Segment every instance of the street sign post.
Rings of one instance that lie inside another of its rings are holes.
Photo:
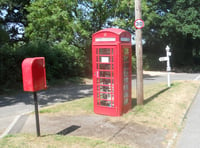
[[[169,52],[170,50],[169,46],[166,46],[166,57],[160,57],[159,60],[161,62],[166,61],[167,63],[166,71],[168,72],[167,79],[168,87],[170,87],[170,73],[171,69],[170,64],[170,58],[169,57],[171,56],[171,52]]]

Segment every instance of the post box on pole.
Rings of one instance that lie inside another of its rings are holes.
[[[24,91],[33,92],[35,108],[36,127],[37,135],[38,136],[40,136],[40,127],[39,122],[38,105],[38,101],[36,92],[40,90],[45,89],[47,88],[46,81],[46,75],[45,62],[45,58],[43,57],[36,57],[32,58],[27,58],[23,60],[22,65],[22,69],[23,87]]]

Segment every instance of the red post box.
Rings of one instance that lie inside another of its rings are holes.
[[[105,29],[97,32],[93,34],[92,39],[92,52],[93,74],[93,87],[94,109],[94,113],[101,114],[113,116],[119,116],[128,111],[132,107],[131,90],[131,59],[132,55],[131,44],[131,34],[125,30],[113,28],[108,28],[110,29]]]
[[[35,57],[33,58],[27,58],[23,60],[22,65],[22,69],[23,85],[24,91],[26,91],[35,92],[40,90],[45,89],[47,88],[46,81],[46,77],[45,62],[45,58],[43,57]]]

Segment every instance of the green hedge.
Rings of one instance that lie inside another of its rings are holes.
[[[77,49],[76,47],[70,46],[62,48],[58,46],[51,46],[47,43],[43,42],[34,42],[25,45],[13,47],[6,45],[0,48],[0,88],[3,89],[15,86],[15,87],[19,87],[22,81],[21,66],[22,61],[26,58],[31,57],[45,57],[46,70],[47,76],[47,80],[59,79],[63,79],[76,76],[80,76],[83,75],[84,69],[85,64],[84,63],[85,61],[84,56],[81,50]],[[79,53],[76,52],[78,51]]]

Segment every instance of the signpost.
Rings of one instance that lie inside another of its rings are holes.
[[[134,25],[136,28],[135,34],[136,48],[136,65],[137,69],[136,72],[137,74],[136,79],[136,83],[137,101],[137,105],[143,105],[144,100],[143,91],[143,61],[142,57],[143,53],[142,42],[142,29],[144,26],[144,21],[140,18],[142,18],[142,13],[141,0],[135,0],[135,20]]]
[[[170,50],[169,46],[167,44],[166,49],[166,57],[160,57],[159,60],[161,62],[166,61],[167,63],[166,71],[168,72],[167,76],[167,80],[168,86],[169,88],[171,86],[170,81],[170,73],[171,69],[170,64],[170,58],[169,57],[171,56],[171,52],[169,52]]]

